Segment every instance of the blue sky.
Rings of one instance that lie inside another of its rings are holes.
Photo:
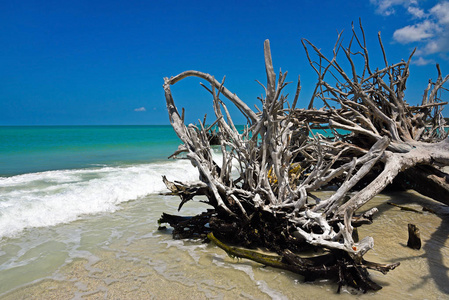
[[[330,54],[338,33],[343,30],[346,42],[350,37],[351,22],[362,18],[373,68],[382,67],[381,54],[377,40],[377,32],[381,31],[389,62],[397,62],[408,57],[414,47],[418,49],[413,62],[406,96],[409,103],[416,104],[420,99],[429,79],[436,77],[435,63],[439,62],[444,76],[449,73],[449,1],[393,0],[342,1],[338,0],[270,1],[120,1],[24,1],[0,1],[0,125],[96,125],[169,124],[162,87],[163,77],[175,75],[183,71],[193,69],[212,74],[220,80],[226,75],[226,87],[252,106],[263,91],[255,80],[265,81],[263,58],[263,40],[270,39],[275,69],[289,70],[288,81],[295,81],[301,74],[302,90],[298,106],[305,107],[308,103],[317,77],[309,65],[300,41],[305,37],[326,53]],[[194,122],[205,114],[212,115],[210,97],[196,79],[188,79],[172,87],[173,95],[178,106],[186,108],[187,121]],[[236,123],[243,123],[243,118],[232,108]],[[294,83],[286,91],[294,94]]]

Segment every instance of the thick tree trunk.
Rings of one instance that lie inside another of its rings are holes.
[[[354,195],[350,200],[338,208],[338,214],[343,217],[347,214],[350,218],[354,212],[383,190],[388,184],[392,183],[394,179],[400,172],[407,171],[416,166],[421,165],[432,165],[433,163],[444,164],[449,164],[449,138],[446,138],[444,141],[430,145],[426,144],[416,145],[413,149],[406,153],[399,153],[385,152],[385,166],[383,171],[367,186],[359,192]],[[444,188],[445,182],[433,181],[436,192],[433,194],[438,195]],[[415,188],[421,186],[422,191],[426,190],[423,186],[416,183],[418,178],[414,178],[413,181],[416,185]],[[437,177],[432,174],[428,174],[429,177],[434,179]],[[427,169],[437,171],[437,169]],[[437,172],[441,175],[443,172]]]

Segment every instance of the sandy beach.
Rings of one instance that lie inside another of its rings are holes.
[[[123,204],[120,211],[112,214],[108,213],[55,227],[27,232],[25,236],[10,245],[20,253],[19,247],[31,242],[35,243],[21,259],[31,259],[34,263],[15,268],[0,275],[3,283],[2,299],[228,299],[319,299],[336,296],[337,284],[327,281],[304,283],[302,277],[289,272],[266,267],[244,259],[240,260],[230,258],[220,249],[213,245],[204,244],[197,240],[189,241],[173,240],[169,230],[157,231],[157,220],[162,212],[175,213],[178,201],[175,197],[154,195]],[[355,296],[345,289],[338,299],[445,299],[449,293],[447,284],[449,276],[449,224],[447,220],[448,210],[437,203],[410,192],[411,193],[380,195],[368,204],[379,208],[380,213],[372,225],[362,227],[359,233],[360,237],[370,235],[374,237],[376,247],[366,255],[366,259],[383,263],[400,262],[400,266],[386,275],[375,272],[370,272],[374,280],[384,287],[378,292]],[[423,245],[421,251],[407,248],[407,225],[411,221],[420,228]],[[419,214],[402,210],[386,204],[388,200],[402,205],[407,201],[409,206],[419,209],[423,204],[437,211],[438,215],[429,213]],[[194,214],[206,207],[199,203],[187,203],[184,214]],[[11,288],[5,290],[5,285]]]

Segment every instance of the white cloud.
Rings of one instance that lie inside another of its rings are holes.
[[[420,41],[434,37],[436,32],[439,31],[438,25],[430,21],[426,20],[422,22],[414,25],[409,25],[399,29],[394,32],[393,37],[397,42],[404,44],[413,42]]]
[[[421,19],[425,17],[426,15],[423,9],[417,7],[411,6],[407,8],[408,13],[409,13],[416,18]]]
[[[396,13],[395,6],[402,6],[406,8],[418,6],[418,1],[416,0],[370,0],[370,3],[376,6],[376,13],[386,16],[388,16]],[[416,10],[413,11],[416,12]]]
[[[424,54],[444,53],[449,51],[449,28],[446,28],[442,35],[441,35],[437,38],[428,42],[425,46],[423,50]]]
[[[435,63],[435,61],[431,59],[426,59],[422,57],[420,57],[416,59],[413,59],[411,63],[416,65],[421,66]]]
[[[420,51],[425,55],[428,55],[438,53],[441,55],[445,53],[449,52],[449,1],[444,1],[439,3],[430,9],[431,19],[437,27],[437,29],[435,33],[435,37],[428,41]]]
[[[436,53],[442,50],[441,40],[432,40],[427,43],[423,51],[426,54],[431,54]]]
[[[145,112],[146,110],[146,108],[145,107],[142,107],[134,109],[134,111],[139,112]]]
[[[404,44],[415,43],[418,49],[415,55],[419,58],[413,62],[417,65],[424,65],[433,61],[423,57],[434,54],[438,54],[441,56],[449,52],[449,0],[440,1],[430,9],[426,11],[420,7],[417,0],[370,0],[370,2],[376,6],[376,12],[387,16],[395,13],[395,8],[400,7],[405,8],[407,13],[411,16],[410,20],[415,20],[415,23],[395,30],[392,38],[397,42]]]
[[[449,25],[449,2],[445,1],[446,2],[442,2],[436,5],[431,9],[430,8],[430,13],[434,15],[437,19],[440,24],[442,24]]]

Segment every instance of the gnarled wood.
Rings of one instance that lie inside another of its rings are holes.
[[[182,200],[179,208],[195,196],[202,195],[215,210],[206,217],[198,217],[206,233],[211,232],[228,241],[248,247],[265,247],[283,257],[282,262],[312,278],[335,276],[340,286],[347,283],[365,291],[369,289],[377,290],[379,286],[369,280],[366,268],[384,272],[394,268],[396,264],[383,266],[365,261],[362,256],[374,246],[373,238],[365,237],[357,242],[353,240],[353,227],[370,223],[375,209],[360,216],[355,215],[358,210],[399,176],[408,176],[409,186],[419,191],[425,190],[419,182],[424,176],[433,183],[438,192],[425,194],[443,202],[447,201],[438,195],[447,191],[447,175],[434,167],[449,166],[449,139],[444,128],[445,122],[441,112],[445,104],[440,97],[440,93],[449,76],[443,78],[438,67],[438,80],[429,82],[420,105],[412,106],[407,103],[405,96],[406,83],[410,73],[409,67],[413,52],[406,61],[388,65],[384,47],[378,35],[386,66],[371,68],[363,29],[361,38],[353,27],[353,34],[349,47],[342,46],[340,33],[330,58],[323,54],[320,49],[307,40],[302,41],[308,59],[318,78],[314,93],[307,109],[295,109],[301,86],[298,82],[292,106],[282,92],[286,85],[286,73],[275,74],[268,39],[264,44],[265,66],[267,79],[266,96],[261,98],[262,109],[254,112],[239,98],[224,86],[224,79],[220,82],[210,75],[196,71],[187,71],[170,78],[164,78],[165,95],[170,122],[183,144],[181,149],[199,172],[199,182],[187,183],[164,181],[173,194],[179,195]],[[204,86],[211,95],[215,118],[213,123],[222,156],[220,163],[212,159],[209,131],[213,127],[202,123],[186,126],[175,105],[170,86],[190,75],[208,80],[210,87]],[[307,260],[299,259],[298,252],[317,247],[327,252],[334,263],[330,269],[312,273]],[[239,109],[248,121],[243,131],[237,131],[222,96]],[[331,186],[335,192],[325,200],[315,197],[314,192]],[[326,137],[313,131],[325,128],[332,134]],[[341,54],[349,67],[346,71],[339,62]],[[414,172],[423,168],[428,172],[420,176],[413,176]],[[189,220],[182,220],[180,227],[190,228]],[[360,65],[354,58],[355,54],[363,59]],[[355,187],[360,190],[350,195]],[[168,220],[165,215],[160,221]]]

